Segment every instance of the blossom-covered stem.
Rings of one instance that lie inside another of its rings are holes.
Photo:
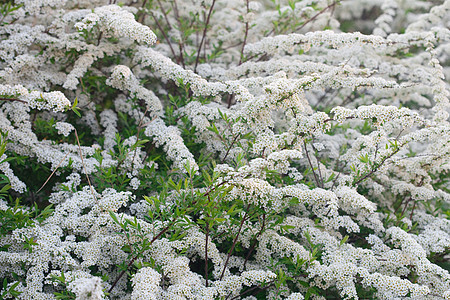
[[[307,145],[305,141],[304,140],[304,145],[305,151],[307,158],[308,161],[314,176],[317,186],[318,187],[320,187],[320,183],[314,170],[312,163],[310,159],[308,150],[307,149]]]
[[[208,27],[210,20],[211,15],[213,11],[213,10],[216,0],[213,0],[206,20],[205,25],[200,43],[197,51],[197,55],[194,67],[194,71],[195,73],[199,62],[201,51],[203,44],[204,40],[205,40]]]

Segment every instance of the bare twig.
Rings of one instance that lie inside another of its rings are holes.
[[[36,193],[36,194],[40,192],[48,182],[57,170],[62,162],[65,160],[69,153],[69,151],[61,160],[58,164],[54,170],[44,183],[41,187]]]
[[[239,295],[232,298],[229,300],[239,299],[244,295],[253,291],[257,289],[264,290],[268,289],[269,288],[274,284],[275,280],[271,280],[273,281],[268,282],[266,286],[262,287],[260,286],[256,286],[251,288],[240,294]]]
[[[319,16],[329,9],[332,8],[334,8],[337,3],[337,1],[335,1],[323,9],[315,15],[308,20],[295,30],[296,31],[298,31],[302,29],[309,23],[313,21]]]
[[[227,255],[226,261],[225,261],[223,269],[220,277],[219,280],[222,280],[223,276],[224,276],[225,272],[227,266],[232,253],[235,247],[239,236],[242,229],[244,223],[247,219],[248,211],[250,205],[248,205],[243,218],[240,223],[239,229],[233,241],[233,243]]]
[[[205,286],[208,287],[208,249],[209,231],[209,224],[206,220],[206,232],[205,249],[205,263],[204,267],[205,277]],[[209,196],[208,197],[209,199]]]
[[[0,97],[0,100],[7,101],[15,101],[20,102],[26,104],[29,102],[15,98],[8,98]]]
[[[158,3],[160,7],[161,11],[162,12],[167,24],[170,30],[171,28],[172,30],[172,26],[168,18],[167,12],[165,10],[160,1],[161,0],[157,0]]]
[[[179,31],[181,27],[182,29],[180,18],[178,9],[177,2],[176,0],[173,0],[173,7],[175,16],[178,23],[178,25]],[[184,39],[178,42],[179,47],[181,64],[182,64],[183,68],[185,68],[185,64],[183,55],[184,49],[183,51],[184,47],[183,41],[185,39],[183,38]]]
[[[98,202],[98,201],[94,193],[94,191],[89,178],[84,161],[84,159],[81,150],[81,146],[79,140],[78,133],[77,135],[77,131],[75,128],[75,134],[78,146],[80,158],[81,158],[82,163],[88,183],[90,187],[91,192],[95,201]]]
[[[201,50],[203,45],[203,43],[206,37],[207,30],[212,12],[213,12],[213,10],[216,0],[213,0],[210,8],[208,14],[205,24],[205,25],[200,43],[197,51],[197,55],[194,67],[194,71],[195,73],[199,62]]]
[[[145,115],[148,111],[149,108],[148,105],[143,115],[140,120],[139,124],[138,125],[137,139],[135,144],[137,145],[139,141],[139,137],[142,126],[142,122]],[[134,153],[131,165],[131,172],[135,171],[134,170],[134,163],[136,155],[137,149],[138,148],[134,149]]]
[[[264,212],[262,216],[263,219],[260,231],[258,232],[254,238],[254,240],[251,247],[250,248],[243,264],[243,270],[245,270],[246,265],[250,257],[256,246],[257,240],[258,242],[258,237],[261,235],[265,228],[266,219],[266,215]]]
[[[241,65],[242,63],[244,50],[246,43],[248,35],[249,27],[249,23],[250,22],[246,21],[245,26],[245,30],[244,39],[241,50],[240,55],[240,59],[238,65]],[[249,0],[246,0],[246,4],[247,14],[250,12],[249,7]]]
[[[317,176],[314,170],[314,168],[312,164],[311,160],[309,156],[309,153],[307,149],[307,145],[305,141],[303,141],[304,143],[304,145],[306,156],[312,171],[318,188],[319,186],[320,188],[320,184]]]
[[[175,59],[176,59],[176,55],[172,45],[169,38],[167,36],[164,29],[161,26],[157,19],[152,12],[151,15],[153,18],[158,28],[162,34],[165,40],[166,40],[172,54]]]
[[[324,184],[324,182],[321,172],[318,156],[316,155],[313,156],[316,158],[317,167],[319,176],[321,183],[321,188],[323,188]]]

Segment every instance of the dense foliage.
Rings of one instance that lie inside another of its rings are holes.
[[[46,299],[450,299],[450,149],[449,96],[450,52],[450,1],[392,0],[169,0],[0,0],[0,228],[0,299]]]

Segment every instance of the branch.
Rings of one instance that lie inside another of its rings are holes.
[[[246,43],[248,35],[249,27],[249,23],[248,20],[245,24],[245,30],[244,39],[241,50],[239,64],[238,62],[238,66],[242,64],[242,62],[244,50]],[[246,0],[247,15],[249,12],[249,0]]]
[[[136,260],[139,256],[139,253],[133,257],[128,264],[126,269],[121,271],[121,272],[115,280],[114,282],[108,291],[108,293],[111,293],[114,288],[117,284],[118,282],[123,276],[127,270]],[[156,240],[160,237],[175,223],[178,218],[178,216],[174,216],[176,217],[157,235],[150,241],[149,245],[150,245]]]
[[[249,206],[251,205],[248,205],[243,218],[240,223],[240,226],[238,231],[233,241],[232,247],[230,249],[227,255],[227,257],[219,280],[222,280],[223,277],[230,257],[234,249],[241,231],[244,223],[247,218]]]
[[[7,101],[15,101],[20,102],[26,104],[29,102],[15,98],[8,98],[0,97],[0,100]]]
[[[334,2],[323,9],[319,12],[304,23],[298,28],[294,31],[298,31],[302,29],[309,23],[314,20],[320,15],[322,14],[327,10],[331,8],[334,8],[338,1],[334,1]]]
[[[201,41],[200,42],[197,52],[197,55],[194,67],[194,72],[196,72],[196,69],[198,65],[201,51],[201,49],[203,45],[203,43],[206,37],[206,34],[210,19],[216,0],[213,0],[212,4],[208,13],[208,14],[203,32]]]
[[[401,145],[392,153],[384,158],[383,159],[379,164],[368,173],[354,183],[354,185],[357,185],[373,174],[384,164],[386,160],[390,158],[398,152],[399,152],[401,148],[404,145]]]
[[[161,32],[164,38],[167,42],[173,56],[176,58],[176,54],[175,53],[171,43],[169,39],[165,33],[165,32],[159,23],[157,19],[152,12],[151,14],[158,28]]]
[[[311,168],[312,171],[318,188],[319,187],[320,187],[319,181],[315,172],[311,161],[309,155],[307,148],[306,142],[304,141],[305,152],[307,157],[307,159]]]

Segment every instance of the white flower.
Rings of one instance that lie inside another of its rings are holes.
[[[61,134],[67,137],[70,133],[71,131],[75,129],[73,125],[69,123],[63,122],[56,122],[54,126],[58,131],[58,134]]]
[[[76,295],[77,299],[84,300],[99,300],[104,298],[103,286],[101,278],[96,277],[89,278],[78,278],[76,279],[68,285],[68,289],[72,291]]]

